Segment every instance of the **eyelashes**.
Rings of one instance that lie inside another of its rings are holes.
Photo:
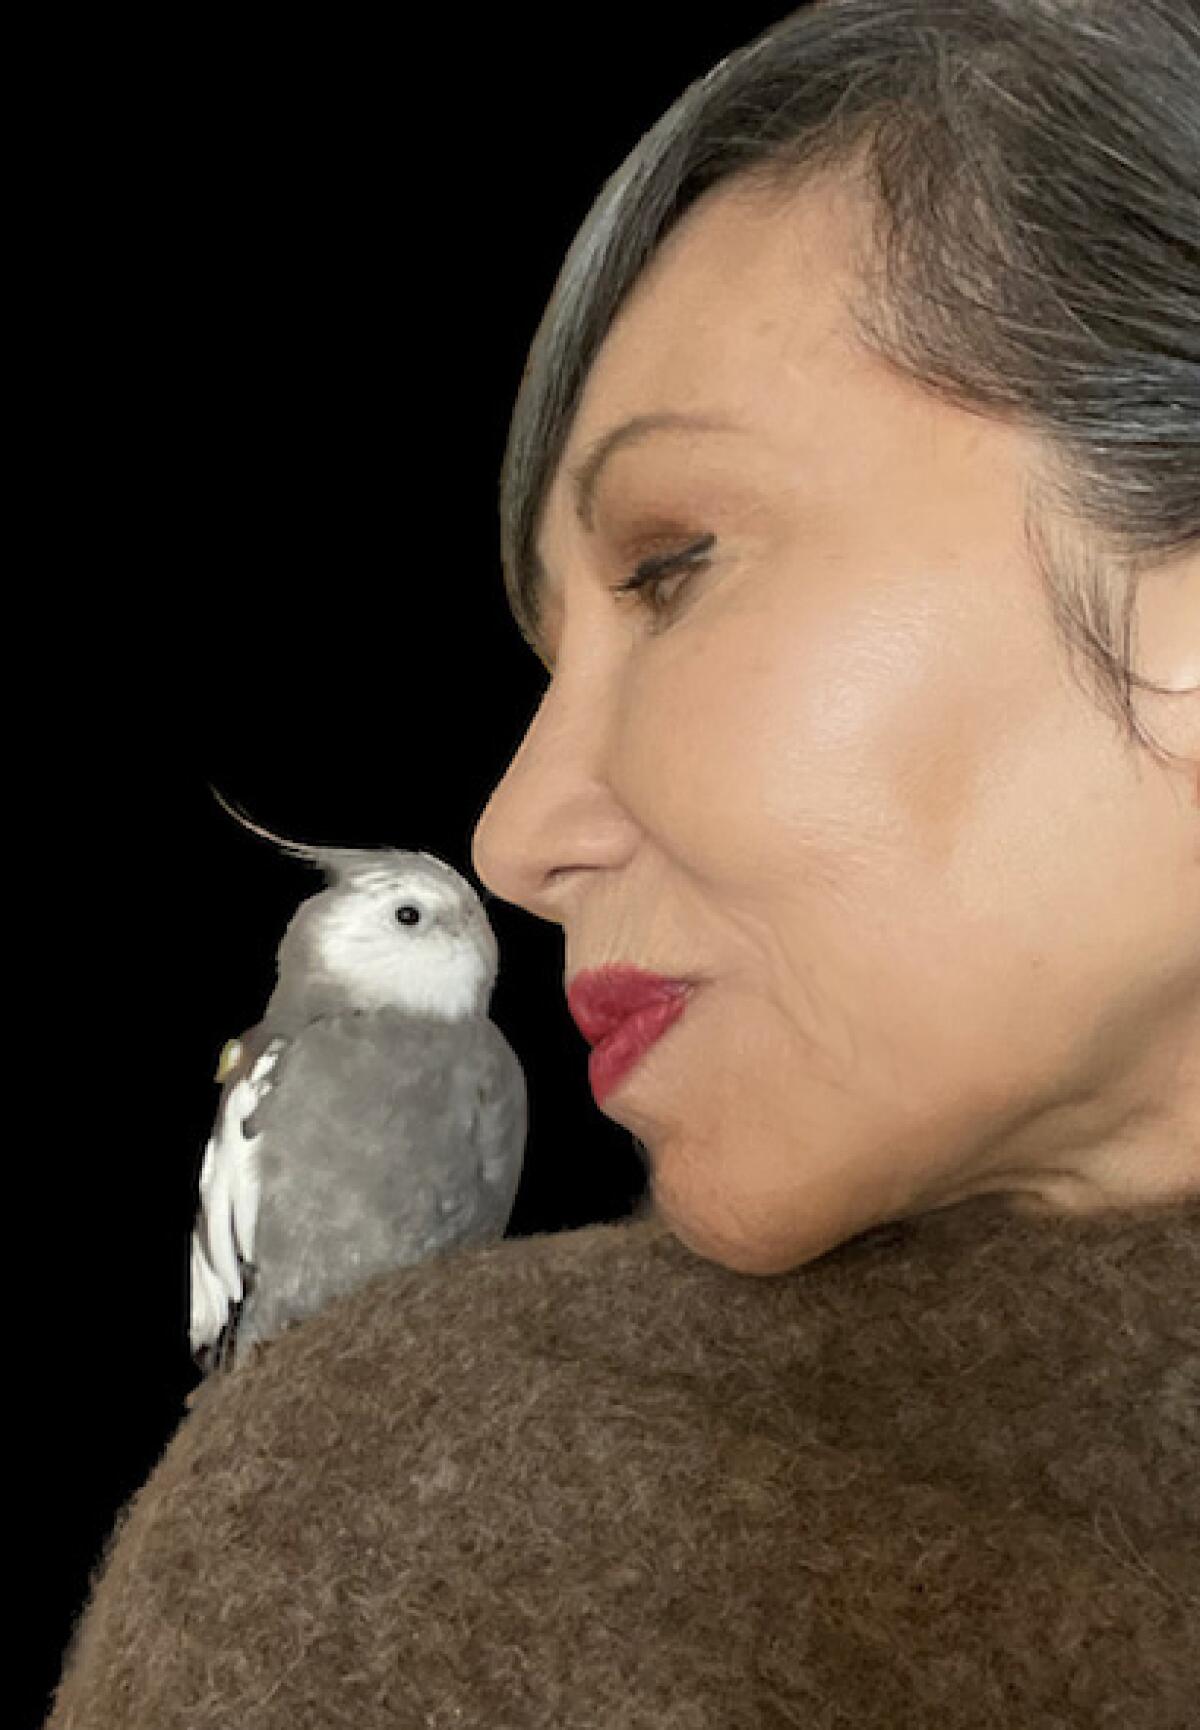
[[[609,587],[609,592],[621,599],[632,595],[636,605],[649,611],[653,625],[670,612],[674,600],[682,591],[689,576],[707,569],[711,562],[709,556],[717,543],[717,536],[711,533],[679,550],[651,557],[640,563],[626,579]],[[544,649],[533,644],[539,660],[552,679],[556,675],[556,660]],[[666,600],[662,599],[662,590],[674,579],[679,579],[677,587]]]
[[[670,601],[686,584],[686,578],[694,572],[707,568],[710,562],[707,556],[716,544],[716,535],[710,534],[683,550],[654,557],[641,563],[628,578],[613,587],[612,592],[621,596],[634,594],[657,616],[669,609]],[[661,598],[662,589],[669,579],[682,575],[684,580],[665,603]]]

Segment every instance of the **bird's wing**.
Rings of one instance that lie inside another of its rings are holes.
[[[247,1124],[273,1085],[271,1077],[287,1042],[279,1038],[270,1042],[252,1065],[227,1087],[204,1156],[200,1179],[200,1203],[191,1242],[191,1292],[190,1341],[194,1354],[216,1344],[244,1295],[243,1268],[252,1263],[260,1193],[260,1175],[257,1155],[261,1136],[250,1133]]]
[[[511,1209],[520,1176],[528,1124],[527,1094],[522,1066],[498,1027],[488,1019],[479,1025],[481,1056],[472,1096],[469,1138],[480,1156],[480,1175],[503,1196]]]
[[[450,1244],[504,1232],[519,1176],[525,1129],[523,1077],[515,1056],[494,1024],[473,1019],[457,1022],[383,1012],[340,1014],[309,1023],[290,1041],[272,1089],[250,1127],[262,1135],[261,1160],[271,1179],[264,1189],[259,1226],[258,1305],[269,1283],[272,1312],[297,1316],[325,1303],[351,1274],[409,1263]]]

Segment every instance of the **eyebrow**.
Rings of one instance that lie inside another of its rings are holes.
[[[603,469],[618,451],[641,442],[653,434],[664,431],[741,432],[747,429],[725,416],[674,411],[658,411],[634,416],[609,428],[587,447],[581,460],[567,471],[577,519],[589,534],[594,533],[594,508],[595,494]],[[532,570],[527,596],[533,615],[540,617],[542,596],[551,586],[548,573],[536,546],[532,554]],[[545,658],[541,646],[537,651]]]
[[[600,476],[607,462],[620,450],[643,440],[653,433],[666,430],[719,432],[741,430],[735,422],[720,416],[666,411],[635,416],[610,428],[588,447],[581,461],[568,472],[578,519],[590,534],[594,528],[593,512],[595,494]]]

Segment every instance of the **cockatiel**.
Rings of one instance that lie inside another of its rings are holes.
[[[199,1208],[191,1246],[191,1347],[205,1371],[243,1361],[251,1348],[380,1272],[424,1260],[458,1244],[502,1238],[512,1211],[522,1166],[527,1126],[527,1094],[521,1063],[487,1011],[498,968],[498,945],[480,899],[469,883],[444,861],[422,851],[323,849],[284,840],[255,824],[217,797],[244,827],[325,871],[329,886],[300,903],[277,949],[278,980],[261,1021],[225,1047],[217,1073],[223,1091],[201,1168]]]

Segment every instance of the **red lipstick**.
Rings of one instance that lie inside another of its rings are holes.
[[[694,982],[652,974],[632,966],[618,965],[578,974],[566,991],[570,1013],[586,1039],[594,1047],[589,1060],[589,1079],[596,1102],[601,1105],[653,1044],[683,1015]]]

